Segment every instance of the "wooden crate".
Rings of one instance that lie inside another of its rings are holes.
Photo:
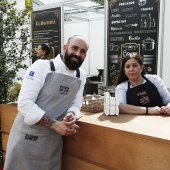
[[[2,135],[2,150],[5,151],[6,151],[7,144],[9,135],[9,133],[7,133],[3,132]]]
[[[5,162],[6,154],[6,152],[4,151],[2,152],[3,156],[2,154],[3,158],[3,164]]]
[[[18,112],[17,108],[17,104],[15,103],[10,103],[8,104],[2,104],[1,107],[1,130],[4,132],[9,133],[15,118]]]
[[[6,149],[9,135],[10,130],[12,126],[16,116],[18,112],[17,107],[17,103],[11,103],[7,104],[1,104],[0,106],[1,120],[1,124],[2,138],[2,142],[3,158],[3,162],[5,162]]]

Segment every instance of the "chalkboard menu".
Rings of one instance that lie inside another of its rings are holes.
[[[155,74],[157,71],[158,37],[159,19],[159,8],[160,4],[159,0],[108,0],[108,29],[107,34],[108,38],[107,55],[108,59],[107,62],[108,76],[108,80],[107,84],[110,86],[115,85],[117,76],[121,65],[122,60],[127,54],[132,53],[136,53],[142,56],[144,61],[145,68],[147,73],[151,74]]]
[[[54,8],[36,11],[33,11],[32,16],[32,32],[33,44],[32,42],[33,49],[36,49],[39,45],[43,43],[47,43],[51,46],[54,47],[55,52],[55,56],[61,52],[61,7],[57,7],[59,8]],[[33,62],[37,59],[35,54],[35,56],[33,58]]]

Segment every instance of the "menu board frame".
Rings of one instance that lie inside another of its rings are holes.
[[[33,40],[32,44],[32,48],[36,51],[37,48],[39,44],[45,43],[50,44],[48,45],[54,47],[55,55],[54,57],[61,53],[61,39],[62,17],[61,18],[62,12],[62,8],[60,5],[59,7],[44,9],[33,11],[32,16],[31,23],[32,21],[32,40]],[[33,57],[32,62],[33,63],[37,58],[36,53]]]
[[[105,64],[106,68],[105,75],[108,77],[104,80],[107,86],[115,86],[117,78],[121,64],[122,59],[129,53],[136,53],[143,57],[146,72],[150,74],[157,74],[158,54],[158,47],[159,29],[160,7],[160,0],[108,0],[106,8],[107,16],[107,28],[106,37],[107,35],[106,42],[106,54],[107,58],[106,61],[107,63]]]

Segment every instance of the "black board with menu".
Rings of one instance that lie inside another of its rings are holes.
[[[107,61],[108,83],[107,81],[108,86],[115,85],[122,59],[129,53],[136,53],[143,57],[145,68],[147,73],[152,74],[156,74],[157,70],[158,46],[159,16],[159,12],[160,4],[159,0],[108,0],[108,14],[107,23],[108,23],[107,38],[108,42],[107,43]]]
[[[55,52],[55,56],[61,52],[61,7],[55,7],[57,8],[53,8],[36,11],[33,11],[32,16],[32,40],[33,38],[32,48],[35,49],[41,44],[43,43],[47,43],[51,46],[54,47]],[[36,55],[34,56],[33,57],[33,62],[37,59]]]

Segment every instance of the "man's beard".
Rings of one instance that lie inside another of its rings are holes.
[[[65,56],[64,54],[65,64],[70,70],[77,70],[82,64],[84,60],[80,60],[82,59],[76,55],[72,55],[72,53],[70,56],[66,50]],[[78,62],[73,61],[72,59],[74,56],[77,60],[78,58]]]

